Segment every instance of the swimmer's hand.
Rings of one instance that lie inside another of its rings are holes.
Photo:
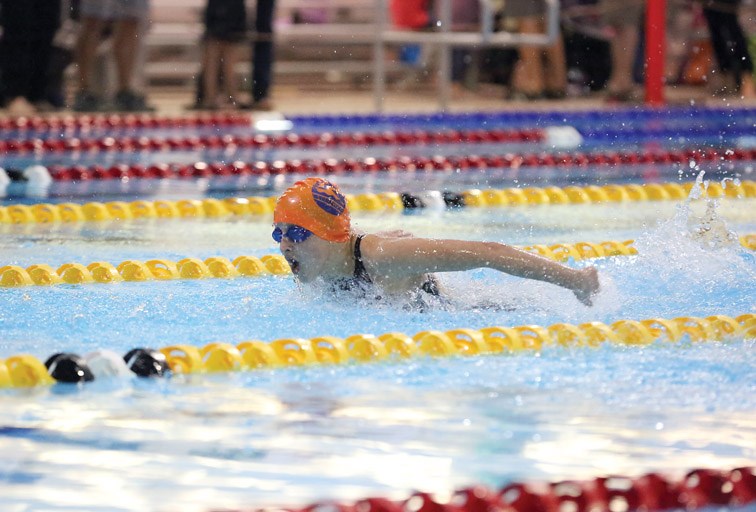
[[[587,268],[580,270],[581,276],[577,285],[573,290],[574,293],[579,300],[588,306],[593,306],[592,298],[598,292],[600,287],[598,277],[597,269],[594,267],[587,267]]]

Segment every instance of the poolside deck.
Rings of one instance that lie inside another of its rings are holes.
[[[272,99],[276,111],[285,114],[369,113],[374,111],[373,91],[369,86],[358,87],[342,83],[315,83],[297,84],[285,83],[272,86]],[[450,106],[450,111],[472,111],[552,109],[582,109],[610,107],[599,92],[585,97],[554,101],[516,101],[505,99],[505,88],[482,83],[478,91],[463,90],[454,93]],[[429,86],[410,89],[389,88],[385,103],[385,110],[389,112],[431,112],[439,109],[436,90]],[[156,107],[160,113],[176,115],[182,112],[193,102],[193,91],[183,87],[165,87],[151,87],[148,93],[150,103]],[[747,102],[734,98],[713,98],[704,87],[675,86],[666,88],[666,98],[669,104],[688,104],[694,102],[711,106],[744,106]]]

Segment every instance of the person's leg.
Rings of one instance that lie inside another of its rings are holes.
[[[737,89],[740,96],[746,99],[756,99],[756,88],[753,81],[753,63],[749,53],[747,43],[738,19],[737,8],[737,2],[728,2],[722,0],[716,6],[708,7],[703,10],[707,23],[720,74],[712,77],[715,93],[733,93]]]
[[[79,91],[88,93],[91,91],[92,73],[97,47],[100,41],[100,37],[105,25],[105,21],[97,18],[84,16],[81,20],[79,35],[77,42],[75,59],[78,67],[78,85]]]
[[[722,12],[716,9],[704,8],[702,11],[708,27],[712,46],[716,59],[719,70],[723,73],[727,73],[731,71],[730,61],[728,49],[726,30],[726,26],[723,20]]]
[[[607,88],[610,94],[626,95],[634,88],[633,75],[633,65],[638,42],[638,28],[633,25],[625,25],[617,28],[617,32],[611,42],[612,70],[610,78],[607,84]]]
[[[203,106],[207,108],[217,108],[218,84],[218,79],[220,71],[219,61],[221,57],[221,42],[214,39],[206,38],[203,57],[203,87],[204,93]]]
[[[256,33],[256,38],[253,44],[252,61],[252,97],[254,102],[261,102],[269,97],[269,91],[272,79],[273,51],[273,18],[275,6],[275,0],[257,0],[255,25]]]
[[[114,20],[113,39],[113,53],[116,66],[116,93],[114,102],[117,109],[125,111],[135,111],[154,110],[146,104],[144,95],[136,91],[135,82],[139,83],[140,88],[144,86],[142,75],[136,77],[137,67],[144,59],[145,43],[144,32],[148,24],[149,12],[149,0],[110,0],[112,16]]]
[[[114,24],[113,39],[113,50],[116,63],[118,86],[118,91],[130,91],[132,88],[132,82],[135,60],[137,55],[139,40],[138,36],[139,28],[139,20],[130,18],[117,20]]]
[[[640,27],[642,22],[645,3],[645,0],[599,0],[598,7],[603,24],[615,32],[610,41],[611,71],[606,87],[610,101],[630,101],[634,99],[635,84],[633,74],[635,59],[638,49]]]
[[[224,81],[224,103],[230,103],[233,107],[237,107],[238,97],[238,82],[236,72],[236,67],[238,63],[240,50],[239,43],[225,41],[221,43],[221,63],[223,71]]]
[[[529,97],[542,94],[544,87],[544,77],[542,61],[542,48],[538,46],[534,46],[520,45],[518,49],[519,60],[516,66],[513,82],[514,82],[514,89]],[[542,33],[542,22],[536,17],[529,16],[520,18],[519,23],[519,33],[528,34]]]
[[[566,57],[563,39],[561,33],[559,33],[556,42],[545,49],[545,69],[548,70],[545,74],[545,90],[547,97],[552,97],[555,99],[561,98],[565,96],[567,84],[567,68]]]
[[[739,87],[739,95],[747,99],[754,99],[756,96],[756,88],[754,88],[753,77],[754,66],[749,51],[747,41],[739,21],[737,8],[739,2],[731,0],[729,2],[725,1],[722,7],[722,13],[718,18],[727,36],[727,49],[729,61]]]

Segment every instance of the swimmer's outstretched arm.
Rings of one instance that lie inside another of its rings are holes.
[[[548,282],[572,290],[578,299],[591,306],[591,298],[599,289],[598,275],[595,267],[575,269],[535,254],[524,251],[508,245],[494,242],[451,240],[441,240],[418,238],[388,238],[374,236],[365,238],[364,248],[371,270],[380,273],[409,276],[433,272],[461,271],[479,268],[490,268],[516,276]]]

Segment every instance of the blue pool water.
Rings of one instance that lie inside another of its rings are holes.
[[[606,474],[638,475],[657,470],[677,477],[696,466],[727,469],[756,462],[756,341],[737,339],[714,343],[657,343],[643,347],[605,345],[597,348],[555,348],[506,356],[431,359],[175,377],[164,380],[111,379],[84,385],[0,391],[0,496],[8,510],[202,510],[265,505],[299,505],[322,499],[352,500],[374,494],[400,499],[415,489],[442,493],[478,481],[495,487],[516,480],[587,479]],[[411,335],[422,330],[583,322],[756,312],[756,255],[737,244],[713,244],[692,234],[706,221],[721,233],[756,233],[756,200],[744,200],[578,205],[381,215],[354,214],[355,225],[367,231],[402,228],[421,236],[492,240],[519,244],[636,239],[639,256],[596,259],[603,288],[593,307],[585,307],[564,290],[487,271],[441,276],[453,299],[420,312],[394,304],[329,300],[299,288],[290,277],[273,277],[0,289],[0,358],[28,352],[42,359],[57,351],[84,353],[105,347],[123,353],[136,346],[203,345],[208,343],[398,331]],[[275,252],[269,219],[102,222],[68,226],[0,225],[0,263],[21,265],[161,258],[261,255]],[[517,186],[510,175],[436,174],[425,181],[399,176],[334,177],[349,191],[466,189],[472,186]],[[735,168],[687,169],[682,177],[750,175],[746,164]],[[583,179],[601,181],[603,169],[587,168]],[[273,183],[264,193],[275,194],[287,180]],[[618,175],[617,180],[640,182],[644,176]],[[531,173],[516,178],[538,183]],[[178,193],[165,188],[156,197]]]

